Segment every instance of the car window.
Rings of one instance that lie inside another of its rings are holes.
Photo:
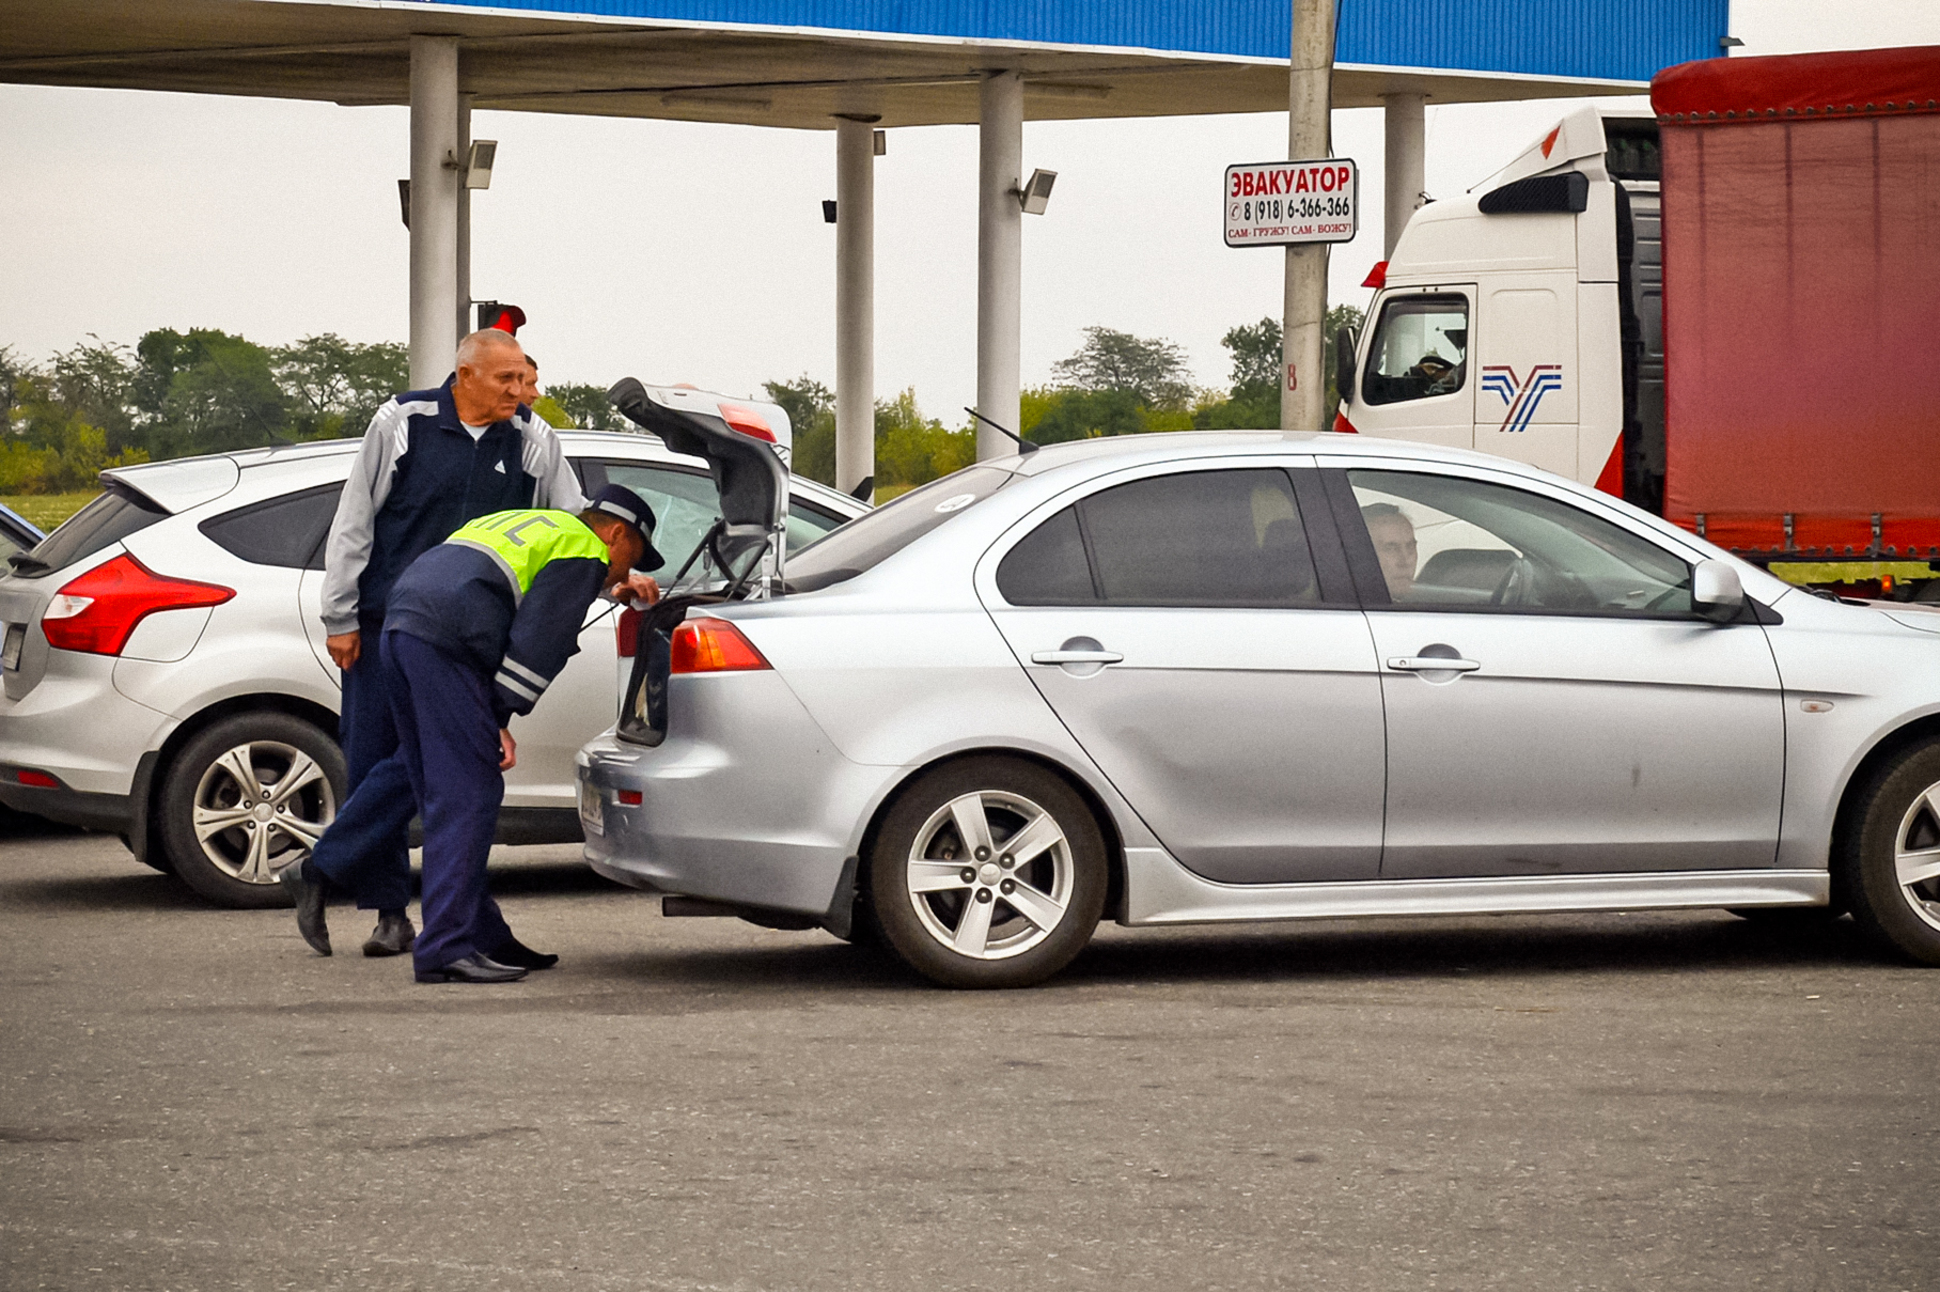
[[[1690,565],[1652,543],[1585,511],[1541,495],[1493,483],[1448,476],[1386,471],[1349,471],[1348,478],[1390,602],[1398,607],[1462,610],[1496,609],[1586,614],[1679,615],[1692,613]]]
[[[1367,370],[1362,382],[1362,399],[1369,405],[1388,404],[1456,393],[1465,382],[1468,329],[1468,300],[1462,295],[1392,297],[1383,304],[1368,355]]]
[[[791,591],[810,591],[844,581],[866,571],[930,531],[984,500],[1014,477],[1008,469],[973,465],[921,486],[836,529],[788,559],[787,584]]]
[[[786,540],[787,550],[790,555],[821,538],[845,522],[849,518],[804,501],[798,497],[791,497],[787,520]]]
[[[655,513],[653,544],[667,562],[658,569],[670,574],[680,569],[719,517],[719,496],[712,479],[708,474],[664,465],[608,460],[602,464],[608,483],[618,484],[637,492]]]
[[[12,559],[13,570],[24,577],[38,577],[74,564],[163,519],[168,514],[149,499],[118,481],[110,481],[101,495],[97,496],[40,542],[30,553]]]
[[[1048,519],[1007,554],[997,573],[998,588],[1013,605],[1102,603],[1128,606],[1285,607],[1318,604],[1318,586],[1303,524],[1287,473],[1271,469],[1185,472],[1147,478],[1100,491]]]
[[[257,564],[289,568],[322,570],[325,541],[338,505],[343,486],[337,483],[269,500],[233,510],[201,522],[199,530],[237,558]]]

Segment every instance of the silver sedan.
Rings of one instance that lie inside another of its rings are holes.
[[[1809,918],[1847,910],[1891,954],[1940,965],[1940,612],[1836,602],[1794,588],[1653,516],[1549,474],[1478,454],[1348,436],[1234,432],[1085,441],[979,465],[914,491],[797,553],[766,598],[694,606],[637,668],[621,724],[580,753],[580,802],[590,864],[609,879],[668,896],[668,914],[718,914],[882,939],[920,973],[947,985],[997,987],[1035,983],[1070,962],[1105,916],[1130,926],[1368,916],[1726,907],[1752,918]]]

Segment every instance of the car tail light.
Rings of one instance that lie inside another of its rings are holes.
[[[704,618],[683,622],[674,632],[671,643],[671,674],[687,674],[770,669],[770,665],[755,647],[733,624],[721,619]]]
[[[741,405],[723,402],[719,406],[720,415],[733,430],[770,443],[777,443],[776,437],[764,417],[754,409]]]
[[[617,804],[623,806],[641,806],[643,802],[643,792],[639,790],[623,790],[616,790],[615,799]]]
[[[50,773],[34,770],[19,770],[16,775],[17,784],[31,787],[56,789],[61,787],[60,781]]]
[[[118,656],[142,618],[163,610],[213,606],[226,602],[236,595],[232,588],[156,575],[125,553],[75,578],[59,590],[42,615],[42,631],[49,645],[62,650]]]
[[[622,609],[616,621],[616,641],[617,653],[620,658],[629,659],[637,655],[640,630],[645,617],[641,611],[628,607]]]

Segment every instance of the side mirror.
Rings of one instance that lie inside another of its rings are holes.
[[[1358,338],[1354,328],[1350,326],[1344,326],[1337,331],[1335,339],[1335,384],[1342,405],[1351,403],[1354,397],[1357,372],[1356,349]]]
[[[1694,608],[1700,616],[1717,623],[1729,622],[1739,617],[1745,604],[1745,596],[1737,570],[1726,562],[1714,559],[1699,561],[1693,572],[1692,593]]]

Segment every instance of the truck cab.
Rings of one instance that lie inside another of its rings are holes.
[[[1569,114],[1497,173],[1459,198],[1432,203],[1413,214],[1389,261],[1377,267],[1366,285],[1377,287],[1363,337],[1342,339],[1341,403],[1334,429],[1480,450],[1539,466],[1659,511],[1662,497],[1664,404],[1657,124],[1647,113],[1584,108]]]

